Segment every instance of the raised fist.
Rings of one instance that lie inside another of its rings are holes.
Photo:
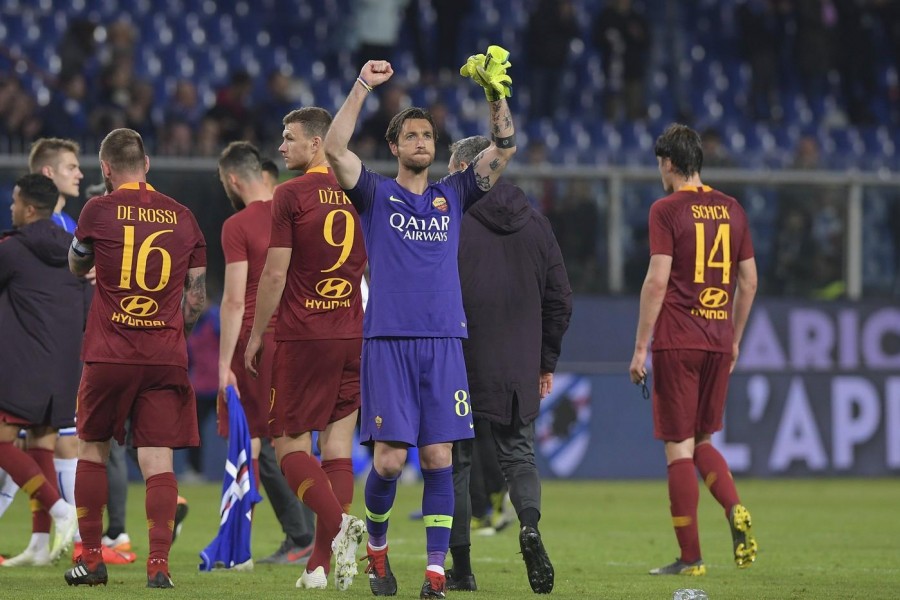
[[[394,73],[390,63],[383,60],[371,60],[364,65],[360,73],[360,78],[364,80],[368,85],[374,88],[390,79]]]

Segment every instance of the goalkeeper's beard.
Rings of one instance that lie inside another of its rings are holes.
[[[417,175],[427,170],[433,162],[433,156],[418,155],[420,156],[411,156],[400,160],[401,166]]]

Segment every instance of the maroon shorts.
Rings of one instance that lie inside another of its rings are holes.
[[[265,438],[269,436],[268,426],[273,363],[275,350],[274,330],[263,334],[263,350],[261,358],[257,366],[258,375],[255,379],[244,367],[244,353],[249,339],[250,329],[244,329],[240,334],[230,367],[236,376],[241,404],[245,414],[251,438]],[[219,396],[217,403],[218,434],[224,437],[229,436],[229,417],[227,409],[227,399]]]
[[[692,438],[698,434],[711,434],[721,429],[730,373],[731,354],[698,350],[664,350],[652,352],[653,378],[653,399],[654,434],[657,439],[676,442]]]
[[[185,368],[166,365],[119,365],[107,363],[85,363],[77,400],[77,430],[80,439],[87,441],[105,441],[113,437],[122,445],[125,441],[125,423],[129,416],[134,447],[157,447],[180,448],[200,445],[195,396]]]
[[[345,340],[278,341],[275,354],[272,387],[270,421],[269,426],[272,437],[294,436],[311,431],[323,431],[329,423],[337,422],[360,408],[360,360],[362,340],[358,338]]]
[[[17,426],[21,428],[29,428],[40,424],[32,423],[26,419],[0,409],[0,421],[8,424]]]

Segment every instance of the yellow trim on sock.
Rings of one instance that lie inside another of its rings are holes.
[[[392,510],[388,510],[385,514],[377,514],[373,513],[366,507],[366,517],[373,522],[378,523],[382,523],[387,522],[389,518]]]
[[[24,491],[30,496],[36,492],[46,480],[43,474],[38,474],[28,480],[21,488]]]
[[[690,526],[693,522],[693,518],[689,516],[672,516],[673,527],[683,527]]]
[[[423,520],[425,524],[426,528],[431,527],[442,527],[450,529],[452,526],[453,519],[452,515],[423,515]]]
[[[302,501],[305,494],[310,488],[314,486],[315,482],[312,478],[307,478],[301,483],[296,492],[297,498]]]
[[[705,480],[705,484],[707,488],[711,488],[715,483],[717,480],[717,474],[714,472],[710,472],[712,473],[709,473]]]

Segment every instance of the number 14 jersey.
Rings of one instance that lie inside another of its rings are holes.
[[[83,362],[106,362],[132,364],[187,366],[187,354],[181,305],[185,279],[189,268],[206,266],[206,243],[194,216],[186,207],[142,182],[125,184],[110,194],[93,198],[83,207],[74,236],[80,241],[93,244],[96,272],[96,290],[86,325],[82,355]]]
[[[672,256],[672,265],[664,302],[655,326],[652,345],[653,350],[692,349],[731,353],[734,334],[732,314],[739,262],[752,258],[754,253],[745,212],[736,200],[707,186],[685,187],[655,202],[650,209],[649,222],[650,253]]]

